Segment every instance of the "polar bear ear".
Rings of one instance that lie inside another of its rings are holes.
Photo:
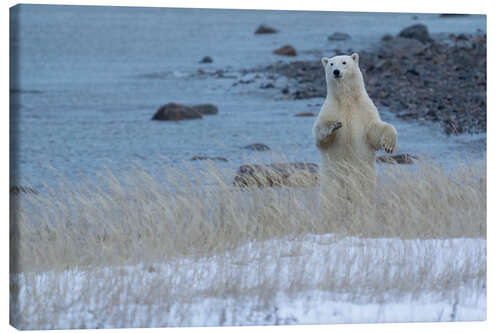
[[[359,55],[357,53],[353,53],[351,56],[352,58],[355,62],[357,65],[359,62]]]
[[[323,57],[321,60],[321,61],[324,67],[325,66],[326,66],[329,60],[327,57]]]

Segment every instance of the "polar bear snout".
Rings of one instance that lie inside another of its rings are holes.
[[[334,69],[333,72],[335,78],[339,78],[341,73],[340,72],[338,69]]]

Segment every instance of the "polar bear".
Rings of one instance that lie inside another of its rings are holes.
[[[340,195],[339,189],[347,190],[347,197],[352,200],[357,194],[372,199],[375,193],[376,175],[376,151],[382,149],[391,154],[397,148],[397,133],[395,127],[381,120],[376,107],[366,92],[363,77],[359,67],[359,55],[355,53],[351,55],[336,56],[331,58],[323,57],[321,61],[324,67],[327,86],[327,96],[313,127],[313,133],[316,144],[321,153],[321,167],[320,186],[322,190],[329,189]]]

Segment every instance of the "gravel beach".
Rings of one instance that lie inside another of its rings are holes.
[[[486,132],[486,34],[481,32],[474,34],[453,34],[423,38],[419,36],[412,38],[398,36],[386,35],[372,48],[359,51],[361,68],[364,75],[367,90],[376,105],[387,107],[403,119],[423,119],[442,123],[443,132],[449,134]],[[323,68],[319,60],[309,61],[278,62],[265,67],[252,70],[258,72],[270,73],[289,78],[288,86],[280,90],[284,99],[305,99],[325,96],[326,89]],[[335,49],[333,53],[324,56],[332,56],[342,54],[349,54],[357,50],[345,50]]]

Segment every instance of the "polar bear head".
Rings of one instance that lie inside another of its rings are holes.
[[[327,87],[327,96],[334,97],[342,101],[349,102],[356,99],[359,96],[366,93],[363,77],[359,65],[359,56],[356,52],[351,55],[344,55],[336,56],[331,58],[323,57],[322,62],[325,72]]]
[[[345,55],[335,56],[331,58],[323,57],[322,62],[325,72],[327,82],[342,82],[348,80],[350,81],[359,77],[361,73],[358,64],[359,60],[359,56],[356,52],[351,55]]]

